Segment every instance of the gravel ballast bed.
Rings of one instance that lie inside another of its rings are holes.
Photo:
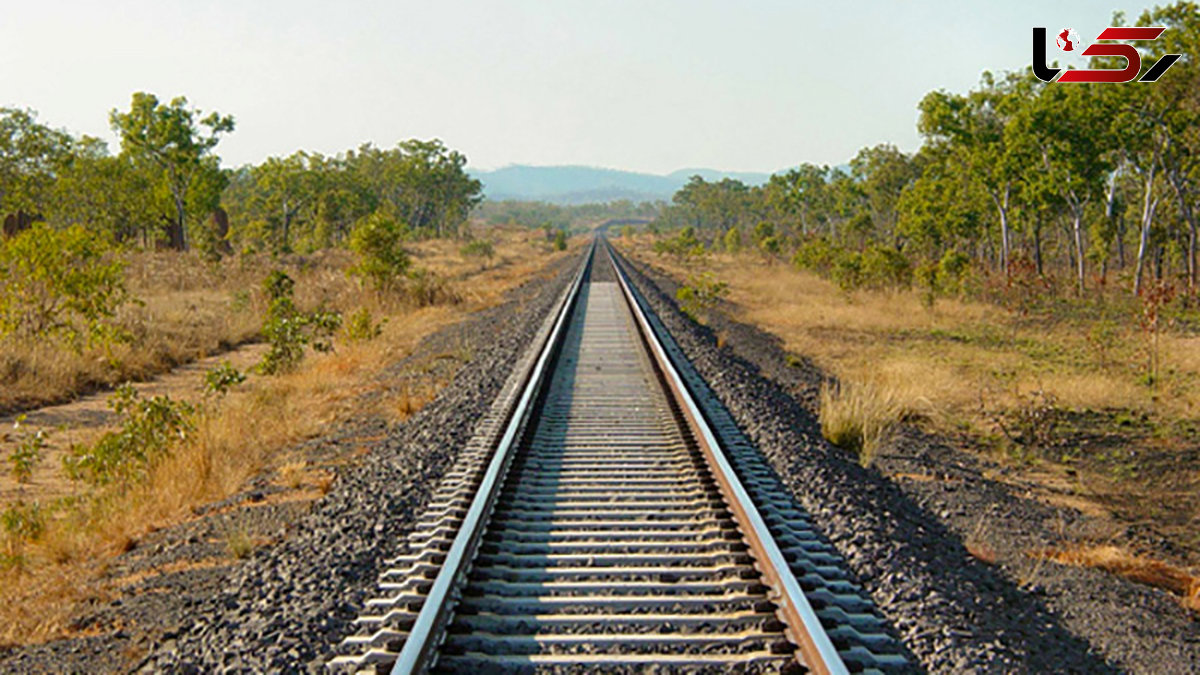
[[[1006,487],[983,478],[973,458],[912,431],[876,463],[890,472],[919,470],[945,480],[894,484],[874,469],[865,469],[821,438],[815,412],[816,393],[824,375],[809,362],[788,357],[776,338],[714,312],[708,328],[696,325],[681,314],[672,298],[678,284],[652,268],[636,262],[631,270],[634,279],[688,358],[843,556],[924,667],[935,672],[1111,672],[1180,673],[1200,671],[1200,627],[1168,594],[1097,571],[1034,562],[1022,553],[1056,542],[1055,530],[1085,526],[1077,513],[1014,496]],[[962,541],[982,522],[999,555],[1019,561],[1002,565],[987,565],[968,553]],[[718,331],[725,345],[717,348]]]

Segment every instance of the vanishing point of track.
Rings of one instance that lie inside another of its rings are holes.
[[[597,240],[540,337],[482,426],[490,431],[467,447],[408,542],[409,553],[392,560],[380,583],[381,597],[370,601],[330,669],[349,672],[642,670],[776,672],[789,670],[834,673],[904,669],[907,665],[873,609],[802,513],[740,443],[720,442],[732,421],[711,411],[715,404],[682,373],[670,339],[652,317],[606,242]]]

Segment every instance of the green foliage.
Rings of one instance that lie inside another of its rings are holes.
[[[791,262],[797,269],[808,270],[824,274],[828,273],[832,270],[835,260],[841,255],[841,250],[837,247],[833,246],[827,238],[821,237],[810,237],[801,243],[794,254]]]
[[[7,535],[30,541],[36,540],[44,532],[46,523],[46,511],[41,506],[39,502],[28,504],[17,502],[4,509],[0,514],[0,525]]]
[[[351,269],[351,273],[361,277],[369,282],[377,292],[387,292],[395,289],[411,266],[411,258],[403,246],[408,229],[392,218],[381,213],[374,213],[360,222],[351,235],[350,246],[360,257],[359,263]]]
[[[47,441],[47,434],[40,430],[30,433],[21,430],[27,415],[21,414],[15,420],[13,426],[14,433],[17,437],[16,447],[11,451],[8,457],[14,479],[19,483],[27,483],[31,479],[33,470],[40,460]]]
[[[460,248],[460,253],[465,257],[475,257],[484,258],[491,260],[495,254],[494,247],[491,241],[483,239],[473,239]]]
[[[742,247],[742,238],[739,230],[735,225],[726,231],[722,239],[725,250],[732,254],[738,253]]]
[[[302,361],[307,345],[320,352],[332,351],[332,337],[342,325],[342,316],[334,311],[320,309],[310,312],[301,312],[296,306],[293,299],[294,281],[280,270],[274,270],[264,282],[263,287],[269,301],[268,309],[263,326],[263,333],[269,344],[269,349],[257,367],[258,372],[269,375],[292,371]]]
[[[635,231],[632,225],[626,224],[621,229],[621,236],[625,239],[630,240],[634,237]]]
[[[124,336],[114,319],[118,309],[131,299],[125,285],[124,264],[99,237],[77,225],[59,231],[45,223],[37,223],[0,246],[0,337],[15,335],[30,338],[63,338],[76,348],[86,345],[107,345]]]
[[[773,224],[763,220],[756,225],[753,232],[753,236],[755,243],[761,247],[764,241],[775,236],[776,232]]]
[[[164,104],[153,94],[138,92],[132,95],[129,112],[110,111],[110,121],[113,131],[121,138],[122,156],[148,172],[154,182],[169,193],[173,211],[165,234],[168,247],[183,250],[189,248],[186,221],[189,211],[210,212],[216,204],[212,195],[219,195],[224,185],[218,162],[211,154],[222,135],[234,130],[234,118],[213,112],[207,115],[189,106],[186,97],[179,96]],[[196,209],[197,193],[207,193],[207,198]]]
[[[676,295],[681,311],[694,321],[702,324],[704,316],[728,291],[728,284],[717,280],[711,273],[705,272],[690,277],[687,284],[682,286],[677,289]]]
[[[174,445],[184,440],[195,427],[195,408],[185,401],[176,401],[165,395],[143,399],[130,384],[121,385],[109,400],[108,405],[121,419],[119,429],[105,433],[92,447],[75,446],[64,460],[64,468],[73,479],[85,481],[94,485],[119,484],[126,485],[142,480],[153,462],[168,453]]]
[[[659,240],[654,243],[654,251],[660,255],[669,254],[683,261],[700,258],[707,254],[704,244],[697,238],[695,228],[691,226],[685,226],[673,237]]]
[[[226,360],[205,373],[205,388],[207,392],[220,396],[225,394],[233,387],[244,382],[246,378],[246,374],[234,367]]]
[[[900,252],[890,247],[872,246],[862,253],[862,272],[863,282],[866,287],[877,290],[897,290],[910,288],[912,279],[912,267],[906,257]]]
[[[560,229],[555,232],[553,243],[555,250],[560,251],[565,251],[567,248],[567,235],[565,230]]]
[[[386,318],[377,323],[373,322],[370,310],[366,307],[361,307],[352,313],[346,323],[345,330],[346,338],[351,341],[358,342],[371,340],[380,337]]]

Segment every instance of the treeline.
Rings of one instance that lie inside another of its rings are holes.
[[[1159,40],[1134,42],[1141,53],[1143,74],[1164,54],[1184,55],[1156,84],[1044,84],[1029,71],[996,76],[985,72],[978,88],[963,94],[933,91],[918,104],[923,147],[909,155],[888,144],[862,149],[844,169],[808,164],[774,176],[760,188],[729,179],[709,183],[696,176],[677,193],[658,221],[659,228],[693,228],[662,247],[684,253],[698,243],[721,248],[754,247],[832,276],[845,286],[954,283],[969,266],[983,274],[1036,279],[1050,287],[1072,287],[1078,294],[1118,281],[1140,294],[1147,281],[1197,294],[1197,222],[1200,200],[1200,11],[1194,2],[1181,2],[1142,13],[1137,24],[1167,27]],[[1124,59],[1097,56],[1090,68],[1120,68]]]
[[[590,227],[608,220],[651,220],[659,216],[666,205],[662,202],[635,202],[628,200],[618,200],[602,203],[594,203],[575,205],[563,205],[539,201],[504,200],[484,203],[478,208],[477,215],[486,222],[497,225],[513,224],[531,228],[546,228],[554,230],[567,230]]]
[[[112,110],[108,119],[120,140],[120,151],[113,155],[102,140],[85,136],[77,137],[39,122],[34,111],[0,108],[0,213],[5,215],[4,232],[9,237],[41,220],[58,229],[76,225],[119,244],[186,250],[194,248],[217,256],[237,250],[280,252],[316,249],[346,243],[356,225],[371,216],[393,219],[412,237],[441,237],[462,235],[470,210],[481,201],[482,185],[465,173],[466,157],[436,141],[409,140],[387,150],[368,145],[333,156],[302,152],[234,170],[223,169],[215,150],[222,136],[235,130],[234,117],[199,111],[181,97],[164,103],[152,94],[136,93],[127,111]]]

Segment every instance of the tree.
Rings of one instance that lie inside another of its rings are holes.
[[[135,163],[155,167],[173,202],[174,214],[166,229],[167,243],[172,249],[185,250],[189,247],[186,225],[189,192],[196,178],[213,167],[204,161],[218,144],[221,135],[234,130],[234,118],[214,112],[204,116],[199,110],[189,107],[185,97],[177,97],[168,104],[161,103],[153,94],[138,92],[133,95],[130,110],[124,114],[114,109],[110,113],[110,124],[121,139],[122,154]]]
[[[1014,182],[1021,170],[1014,162],[1007,144],[1004,131],[1010,119],[1026,98],[1034,93],[1031,78],[1014,75],[998,82],[990,72],[984,72],[980,89],[965,95],[955,95],[940,91],[930,93],[918,105],[920,112],[918,128],[929,143],[946,145],[950,151],[949,157],[960,165],[969,176],[981,186],[992,201],[998,217],[1000,232],[1000,268],[1007,271],[1010,258],[1011,239],[1009,218],[1012,202]]]
[[[71,158],[72,139],[67,133],[52,129],[38,122],[34,111],[0,108],[0,215],[23,210],[39,214],[48,203],[48,194],[56,177]]]
[[[409,270],[411,258],[403,246],[406,229],[394,219],[380,212],[376,212],[362,221],[355,229],[351,237],[350,246],[360,257],[360,261],[350,272],[368,280],[378,292],[385,292],[393,289],[398,281]]]
[[[125,283],[123,261],[108,254],[110,249],[101,238],[78,225],[59,230],[41,221],[0,246],[0,337],[11,335],[27,338],[61,337],[77,348],[86,344],[105,344],[120,333],[111,321],[120,307],[130,299]]]

